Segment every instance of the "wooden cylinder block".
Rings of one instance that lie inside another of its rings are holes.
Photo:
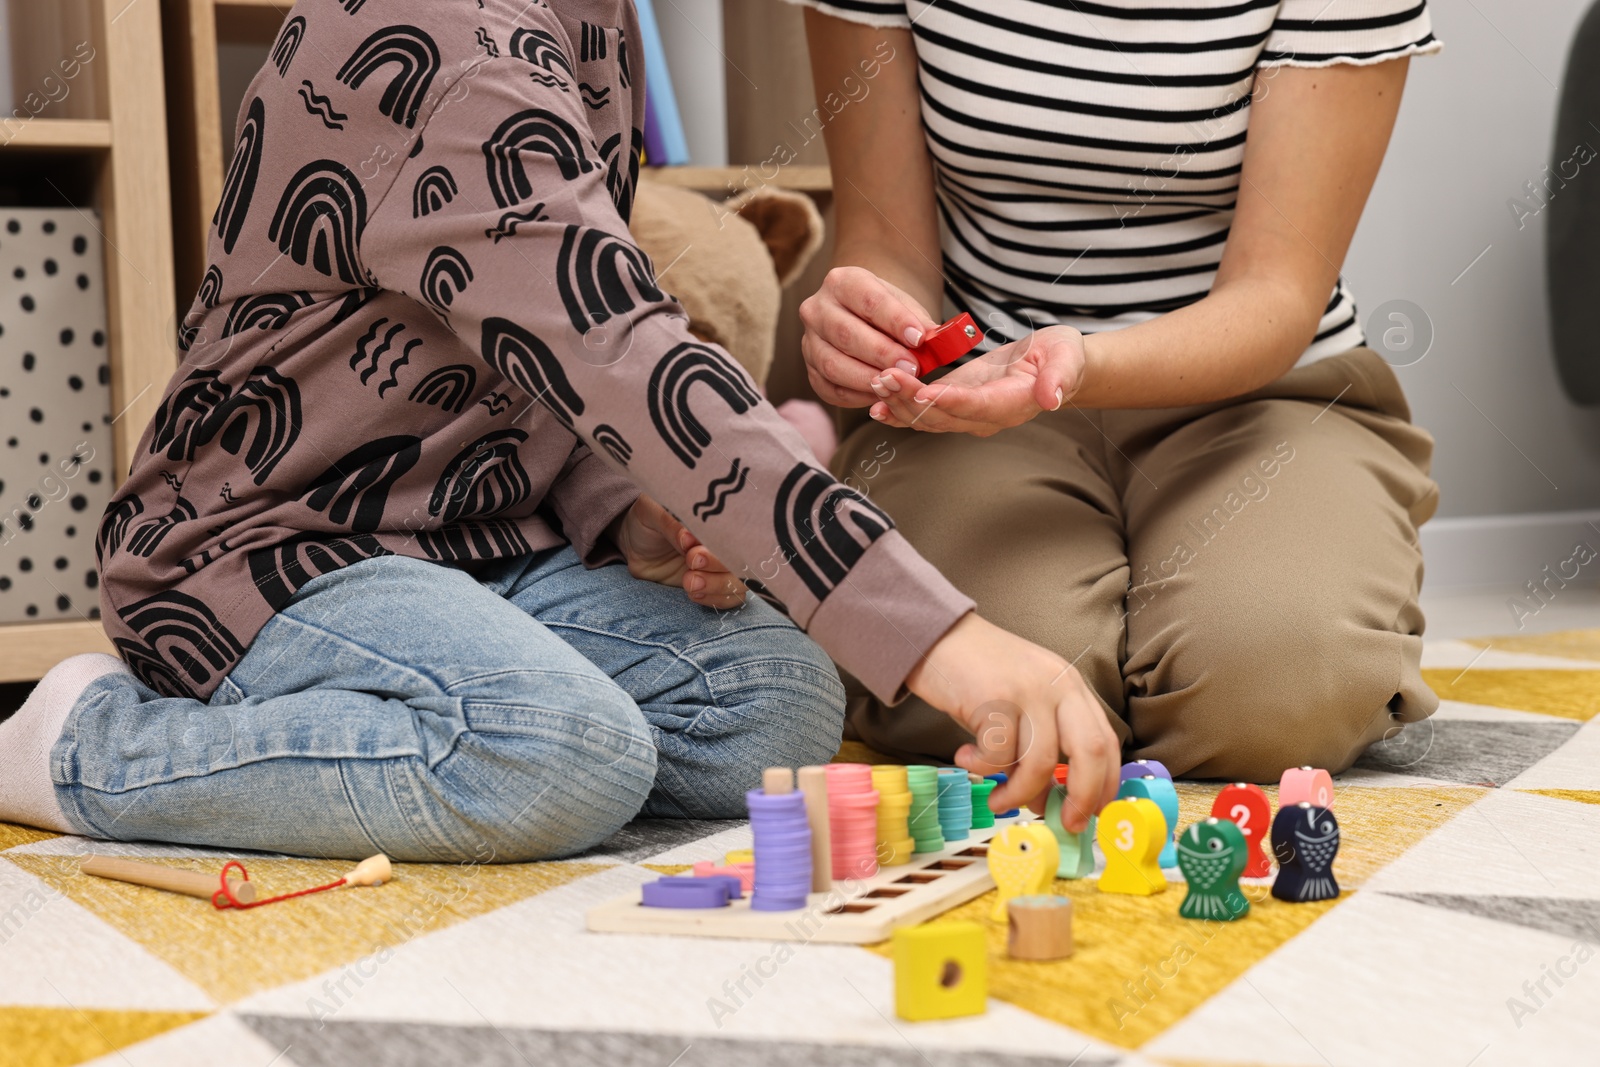
[[[1054,960],[1071,956],[1074,951],[1072,927],[1072,902],[1068,897],[1049,895],[1034,895],[1014,898],[1008,904],[1008,953],[1012,958],[1030,960]]]

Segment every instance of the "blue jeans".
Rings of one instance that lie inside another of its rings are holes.
[[[478,574],[401,555],[368,559],[311,580],[263,629],[208,702],[160,696],[126,674],[99,679],[82,694],[51,754],[60,807],[85,835],[354,859],[381,852],[409,861],[522,861],[571,855],[606,839],[633,817],[742,818],[745,790],[758,786],[763,766],[823,763],[838,749],[844,712],[844,692],[830,659],[786,618],[752,596],[737,613],[720,613],[690,603],[681,591],[634,579],[622,565],[587,570],[569,547],[494,562]]]

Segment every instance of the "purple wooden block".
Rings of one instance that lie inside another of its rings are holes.
[[[716,875],[703,877],[685,876],[666,876],[642,887],[642,902],[643,906],[681,909],[707,909],[727,906],[730,900],[742,898],[742,889],[738,878]]]

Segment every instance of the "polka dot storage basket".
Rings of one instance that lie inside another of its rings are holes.
[[[107,330],[101,241],[95,216],[85,211],[0,207],[0,623],[98,619],[98,581],[94,548],[95,532],[110,495],[113,466]]]

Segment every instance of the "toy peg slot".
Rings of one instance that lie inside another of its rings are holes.
[[[860,914],[873,910],[877,905],[873,904],[851,903],[846,903],[827,910],[824,914]]]
[[[961,851],[955,854],[958,856],[969,856],[979,858],[986,858],[988,854],[988,845],[984,844],[980,844]]]
[[[886,898],[890,899],[897,898],[911,891],[908,889],[895,889],[887,887],[883,887],[871,891],[864,895],[868,898]]]
[[[926,884],[937,880],[944,875],[938,873],[919,873],[906,874],[895,881],[899,883]]]
[[[951,859],[945,859],[924,865],[923,870],[945,870],[949,871],[960,870],[970,865],[971,861],[966,861]]]

